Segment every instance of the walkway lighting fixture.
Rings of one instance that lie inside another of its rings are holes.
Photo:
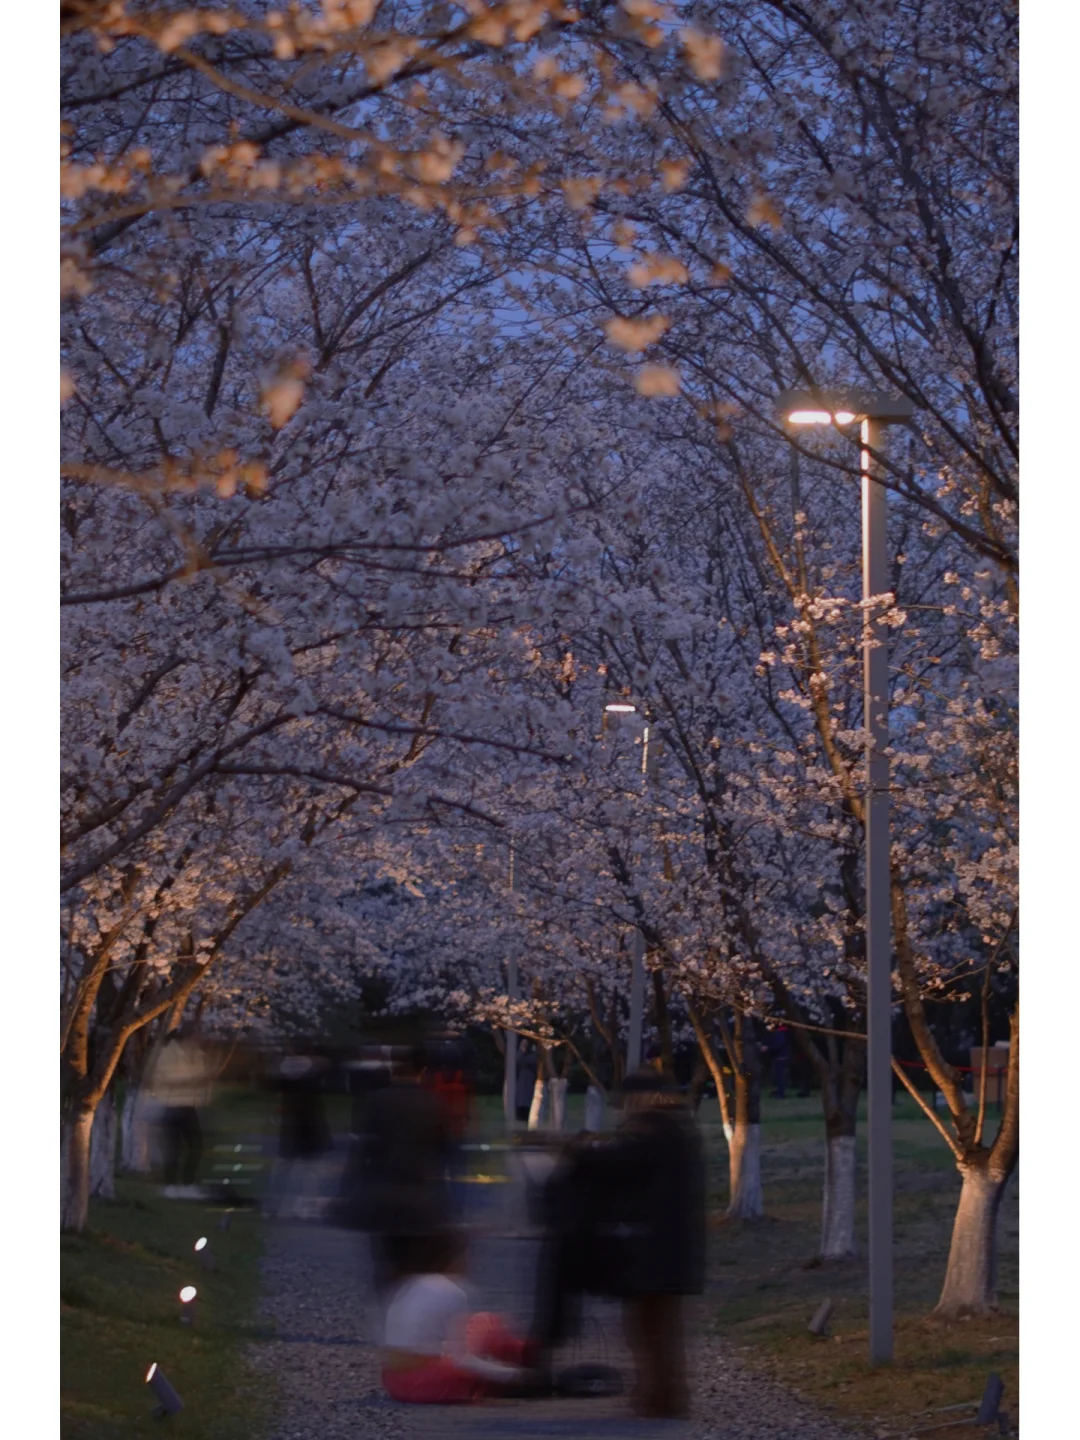
[[[893,1357],[893,1263],[891,922],[888,727],[888,638],[880,602],[871,609],[869,601],[889,591],[886,496],[881,463],[885,426],[910,421],[915,409],[909,399],[876,391],[810,389],[787,391],[780,399],[780,418],[791,426],[860,424],[862,495],[864,728],[867,735],[864,812],[865,825],[867,1017],[868,1052],[867,1071],[868,1119],[870,1353],[871,1364],[890,1363]]]
[[[186,1324],[193,1324],[195,1316],[195,1303],[198,1293],[196,1287],[192,1285],[186,1285],[179,1291],[179,1298],[182,1304],[181,1323]]]
[[[184,1409],[184,1404],[157,1363],[156,1361],[150,1365],[144,1380],[151,1388],[158,1402],[153,1412],[155,1418],[164,1418],[168,1415],[178,1413]]]

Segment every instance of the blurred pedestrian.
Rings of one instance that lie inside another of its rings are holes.
[[[163,1160],[164,1195],[169,1198],[193,1197],[199,1193],[195,1187],[202,1156],[203,1144],[199,1110],[210,1102],[211,1094],[208,1060],[197,1040],[192,1023],[185,1023],[168,1036],[153,1065],[149,1079],[149,1090],[154,1100],[161,1108],[159,1122]]]
[[[330,1067],[327,1059],[307,1047],[299,1046],[294,1052],[284,1056],[278,1064],[274,1082],[279,1094],[279,1160],[274,1170],[268,1202],[270,1213],[301,1219],[312,1218],[318,1213],[316,1161],[331,1148],[332,1142],[324,1105],[323,1084]]]
[[[652,1418],[683,1418],[689,1411],[682,1296],[700,1293],[704,1284],[705,1232],[705,1171],[701,1143],[692,1117],[675,1087],[654,1069],[645,1068],[628,1076],[622,1092],[623,1120],[613,1137],[574,1141],[566,1148],[546,1190],[548,1230],[541,1252],[532,1330],[537,1372],[549,1375],[553,1351],[578,1325],[582,1293],[622,1297],[626,1338],[634,1358],[636,1377],[631,1400],[638,1414]]]
[[[371,1234],[373,1272],[377,1292],[382,1296],[404,1275],[415,1272],[415,1252],[433,1235],[448,1228],[450,1205],[448,1174],[452,1138],[444,1107],[435,1093],[420,1082],[426,1059],[419,1047],[407,1047],[400,1053],[390,1086],[372,1093],[368,1107],[365,1158],[366,1222]]]

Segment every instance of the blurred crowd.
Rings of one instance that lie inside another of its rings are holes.
[[[346,1055],[303,1043],[248,1059],[249,1073],[276,1096],[276,1156],[261,1204],[278,1219],[328,1219],[367,1235],[374,1288],[384,1323],[383,1382],[390,1397],[412,1403],[469,1403],[493,1394],[611,1393],[622,1388],[622,1376],[606,1363],[556,1364],[581,1331],[585,1296],[621,1300],[624,1335],[633,1359],[632,1407],[644,1417],[679,1417],[688,1412],[683,1301],[704,1288],[706,1169],[692,1106],[657,1058],[626,1078],[612,1097],[618,1121],[609,1129],[603,1106],[585,1105],[588,1128],[569,1135],[518,1130],[514,1136],[529,1198],[537,1263],[521,1311],[532,1310],[523,1334],[504,1315],[476,1309],[469,1277],[467,1151],[476,1079],[475,1061],[463,1037],[428,1034],[421,1043],[368,1046]],[[187,1027],[171,1034],[152,1059],[143,1086],[167,1197],[241,1199],[229,1176],[203,1183],[204,1112],[222,1057]],[[537,1058],[526,1050],[519,1057],[512,1107],[520,1124],[528,1123],[534,1102]],[[309,1177],[332,1154],[335,1195],[306,1210]],[[334,1136],[327,1112],[328,1098],[347,1095],[348,1134]],[[784,1072],[774,1063],[774,1075],[783,1094]]]

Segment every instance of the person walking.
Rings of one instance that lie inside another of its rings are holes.
[[[684,1418],[689,1412],[689,1390],[686,1372],[683,1297],[703,1290],[705,1251],[705,1168],[701,1143],[692,1116],[672,1083],[654,1069],[644,1068],[627,1077],[622,1090],[623,1120],[613,1136],[569,1143],[546,1191],[548,1232],[541,1250],[531,1337],[538,1383],[548,1385],[553,1353],[579,1323],[582,1293],[622,1298],[625,1336],[635,1362],[634,1410],[645,1418]]]
[[[195,1188],[203,1148],[199,1109],[210,1101],[210,1083],[207,1062],[190,1024],[184,1024],[168,1036],[154,1064],[149,1080],[149,1088],[153,1098],[161,1107],[160,1123],[164,1161],[164,1195],[168,1198],[192,1198],[198,1193]]]
[[[420,1047],[407,1047],[400,1055],[390,1086],[372,1093],[368,1108],[365,1159],[366,1220],[371,1233],[373,1270],[376,1291],[382,1297],[404,1276],[416,1271],[416,1253],[431,1236],[448,1228],[450,1213],[448,1173],[453,1139],[444,1105],[432,1090],[421,1083],[425,1060]]]

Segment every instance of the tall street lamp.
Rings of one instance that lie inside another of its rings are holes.
[[[869,1221],[870,1363],[885,1364],[893,1359],[893,1231],[891,1021],[891,929],[888,731],[888,661],[887,638],[880,602],[872,612],[869,602],[889,589],[886,534],[886,489],[881,479],[880,459],[886,425],[910,421],[914,408],[909,400],[878,392],[813,390],[787,391],[781,398],[781,414],[788,425],[847,427],[858,421],[861,427],[864,719],[867,744],[865,815]]]

